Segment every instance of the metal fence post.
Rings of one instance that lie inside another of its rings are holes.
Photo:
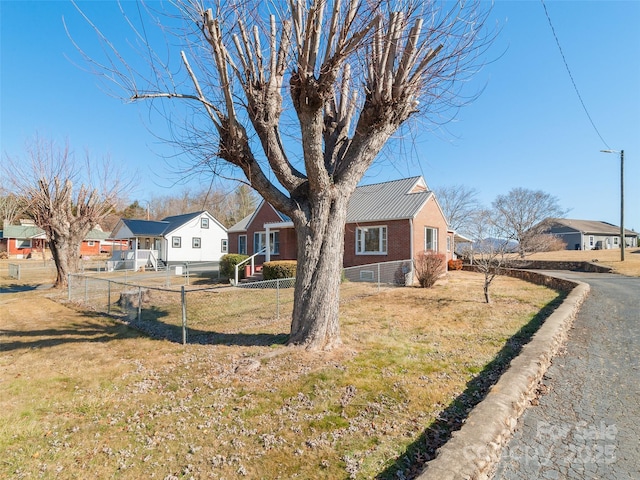
[[[182,342],[185,346],[187,342],[187,328],[186,305],[186,300],[185,289],[184,284],[181,288],[181,293],[182,315]]]
[[[110,314],[111,310],[111,280],[107,280],[108,288],[108,292],[107,309],[107,313]]]
[[[189,275],[189,264],[187,263],[185,264],[186,276],[186,285],[190,285],[189,280],[190,280]]]
[[[378,290],[378,294],[380,291],[381,285],[380,268],[380,263],[378,263],[377,266],[377,274],[378,286],[377,284]]]
[[[85,280],[84,302],[86,305],[88,302],[88,277],[85,276],[84,278]]]
[[[141,310],[142,296],[142,292],[141,294],[142,287],[140,286],[138,286],[138,305],[137,320],[140,321],[141,319]]]
[[[276,317],[278,321],[279,319],[280,315],[280,279],[276,279]]]
[[[71,301],[72,297],[72,290],[71,279],[72,277],[70,273],[68,275],[67,273],[68,291],[68,301]]]

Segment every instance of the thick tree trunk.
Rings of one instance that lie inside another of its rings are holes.
[[[67,276],[69,272],[68,258],[69,244],[67,239],[63,237],[53,236],[50,240],[50,249],[56,268],[56,279],[54,287],[59,288],[64,288],[67,284]]]
[[[74,239],[71,235],[53,235],[50,240],[50,248],[56,268],[56,280],[54,286],[56,288],[63,288],[67,286],[69,273],[75,273],[79,270],[80,248],[81,240]]]
[[[312,211],[311,219],[308,223],[296,226],[298,242],[298,262],[292,322],[289,344],[303,346],[308,349],[330,349],[340,344],[339,309],[339,300],[344,248],[344,235],[348,195],[343,194],[336,199],[325,198],[319,201]]]

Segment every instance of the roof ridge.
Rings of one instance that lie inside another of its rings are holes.
[[[412,180],[422,178],[420,177],[422,176],[418,175],[416,176],[403,178],[401,179],[389,180],[382,182],[373,183],[364,185],[359,185],[356,189],[360,188],[372,186],[382,185],[390,183],[396,183],[398,182]]]

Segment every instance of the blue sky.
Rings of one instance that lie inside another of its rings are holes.
[[[618,1],[565,1],[549,0],[545,2],[567,62],[584,103],[604,142],[591,124],[574,89],[540,1],[496,1],[490,18],[497,25],[501,32],[486,59],[491,60],[465,88],[468,95],[484,89],[478,99],[458,112],[456,119],[439,131],[417,122],[409,138],[392,151],[396,154],[381,157],[365,176],[366,184],[420,174],[431,187],[460,183],[477,189],[485,204],[514,187],[540,189],[557,197],[570,218],[602,220],[620,224],[620,155],[599,153],[603,149],[625,150],[625,226],[640,230],[640,13],[640,0]],[[183,186],[170,187],[172,180],[164,158],[176,152],[153,136],[167,134],[164,121],[149,114],[148,106],[129,104],[105,94],[97,78],[79,68],[80,57],[65,33],[61,18],[65,18],[76,39],[83,44],[89,31],[71,4],[65,1],[0,1],[1,41],[0,110],[0,152],[13,156],[22,156],[25,143],[36,134],[63,142],[65,138],[76,151],[87,149],[97,157],[109,155],[113,160],[139,172],[137,186],[131,198],[141,200],[182,191]],[[119,19],[114,1],[79,3],[117,38],[129,33]],[[87,45],[96,43],[87,37]]]

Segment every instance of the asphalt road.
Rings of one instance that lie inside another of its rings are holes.
[[[544,379],[538,404],[528,408],[519,420],[515,433],[504,449],[493,480],[560,479],[598,479],[603,480],[640,479],[640,279],[610,274],[598,274],[563,272],[562,276],[591,284],[591,291],[576,317],[563,353],[555,358]]]

